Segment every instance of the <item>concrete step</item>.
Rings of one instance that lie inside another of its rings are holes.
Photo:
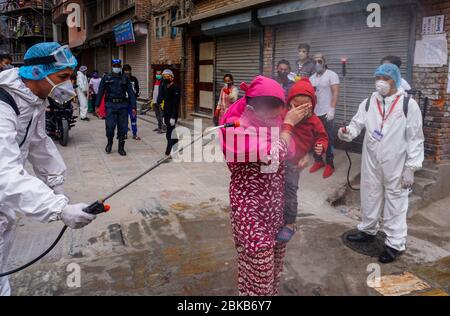
[[[437,180],[437,179],[439,175],[439,170],[437,169],[425,167],[425,168],[422,169],[416,172],[416,177],[419,177],[433,180]]]
[[[427,205],[422,197],[415,194],[413,194],[409,197],[409,201],[408,218],[409,218],[413,217],[419,210],[425,206]]]
[[[427,190],[431,187],[436,183],[436,180],[424,178],[420,176],[416,176],[415,178],[415,182],[413,188],[413,190],[414,194],[419,196],[422,197],[426,194]]]
[[[434,162],[433,161],[425,160],[423,163],[423,167],[424,169],[435,170],[437,171],[439,169],[438,165]]]

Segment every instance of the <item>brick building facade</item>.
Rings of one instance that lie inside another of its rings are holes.
[[[429,109],[425,118],[424,131],[426,139],[426,153],[427,157],[437,163],[450,161],[450,94],[447,90],[449,71],[448,65],[441,67],[432,67],[426,68],[414,66],[414,77],[413,86],[424,93],[424,96],[430,98]],[[449,52],[450,50],[450,1],[428,0],[422,0],[417,23],[417,39],[420,39],[421,35],[422,18],[428,16],[445,15],[446,19],[445,24],[447,35]]]

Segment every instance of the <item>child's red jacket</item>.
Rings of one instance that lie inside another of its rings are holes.
[[[328,135],[322,122],[314,113],[310,118],[306,119],[294,127],[293,134],[293,140],[290,145],[288,159],[291,163],[296,164],[319,144],[323,145],[325,154],[329,144]],[[317,102],[317,98],[313,87],[308,78],[304,78],[298,82],[290,89],[288,99],[288,106],[293,98],[299,95],[302,95],[310,97],[313,105],[313,112]]]

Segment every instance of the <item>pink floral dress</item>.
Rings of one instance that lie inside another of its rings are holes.
[[[272,173],[265,173],[261,172],[262,163],[227,163],[231,173],[230,193],[231,221],[235,243],[238,254],[238,284],[239,294],[243,296],[270,296],[277,295],[285,252],[286,245],[277,243],[276,238],[278,232],[284,225],[284,207],[285,203],[284,196],[285,175],[284,164],[280,163],[277,171]],[[280,158],[284,157],[287,150],[287,146],[283,141],[278,144],[280,149]]]

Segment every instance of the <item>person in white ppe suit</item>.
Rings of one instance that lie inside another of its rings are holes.
[[[77,73],[77,87],[76,91],[80,109],[80,119],[85,121],[89,121],[89,118],[87,117],[88,109],[88,92],[89,86],[87,77],[86,72],[87,74],[87,67],[82,65]]]
[[[25,55],[25,66],[0,72],[0,272],[5,272],[8,257],[14,239],[15,231],[16,211],[29,218],[42,222],[49,222],[61,220],[69,227],[77,229],[89,224],[96,217],[82,211],[88,204],[69,205],[69,199],[64,195],[63,186],[66,169],[64,162],[53,141],[45,133],[45,112],[48,105],[47,97],[51,97],[62,104],[75,96],[75,92],[69,79],[77,62],[68,48],[55,43],[41,43],[30,48]],[[11,291],[7,276],[0,279],[0,295],[10,295]],[[36,177],[26,172],[24,165],[27,159],[32,164]]]
[[[379,222],[383,210],[383,229],[387,236],[385,249],[378,259],[383,263],[391,263],[406,250],[408,198],[409,192],[414,183],[414,172],[421,168],[424,158],[424,136],[422,126],[422,114],[416,101],[407,97],[401,86],[401,76],[399,68],[392,64],[383,64],[375,72],[377,92],[373,93],[369,100],[362,102],[356,115],[348,126],[339,130],[338,136],[341,140],[350,142],[358,136],[365,127],[366,129],[363,147],[361,177],[361,204],[362,222],[358,225],[359,233],[347,236],[349,241],[356,242],[369,242],[373,240],[379,229]]]

